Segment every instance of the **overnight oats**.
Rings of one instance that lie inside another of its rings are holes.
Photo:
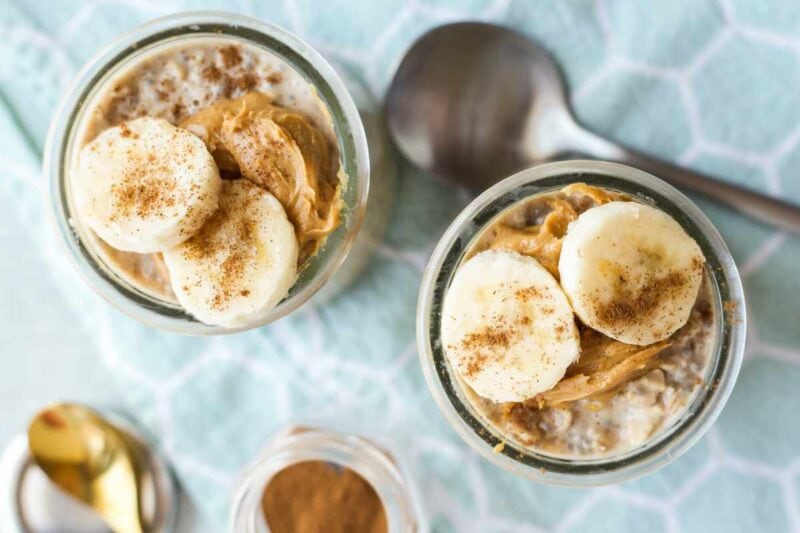
[[[548,481],[582,484],[568,478],[582,472],[591,476],[622,470],[633,476],[636,463],[652,468],[670,457],[652,455],[656,448],[684,439],[687,447],[700,433],[681,432],[681,426],[708,424],[713,419],[699,420],[711,408],[720,408],[731,385],[741,357],[741,294],[730,293],[733,279],[740,290],[732,261],[722,266],[708,240],[659,190],[685,202],[676,192],[646,174],[616,164],[576,162],[541,166],[506,180],[475,201],[450,228],[434,254],[421,290],[418,330],[423,368],[441,407],[461,418],[456,426],[480,451],[501,465]],[[731,361],[720,361],[720,350],[733,349]],[[585,483],[606,482],[621,479],[613,476]]]
[[[342,262],[363,215],[367,178],[366,147],[357,113],[338,79],[326,79],[307,62],[312,51],[281,30],[248,19],[212,14],[187,14],[156,21],[141,29],[144,45],[130,44],[130,54],[90,88],[64,132],[58,178],[72,235],[92,260],[91,268],[123,295],[146,309],[196,325],[177,329],[198,332],[244,329],[272,321],[311,296]],[[330,68],[314,55],[319,70]],[[162,40],[152,36],[157,30],[165,32]]]
[[[489,225],[466,254],[464,264],[457,270],[443,307],[442,337],[447,355],[467,385],[471,401],[484,416],[519,443],[563,456],[599,456],[624,450],[640,444],[684,409],[704,379],[713,343],[715,318],[704,279],[704,258],[697,244],[667,214],[614,193],[579,183],[513,205]]]

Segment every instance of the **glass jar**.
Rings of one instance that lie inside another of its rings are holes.
[[[263,493],[272,477],[285,468],[298,463],[310,461],[323,461],[335,464],[351,470],[360,476],[373,487],[385,509],[389,533],[410,533],[424,530],[416,495],[398,463],[396,458],[373,442],[360,436],[339,433],[323,429],[295,426],[285,430],[268,445],[259,459],[246,470],[235,492],[231,513],[231,531],[238,533],[269,533],[261,506]]]
[[[82,68],[63,101],[51,125],[44,154],[44,168],[50,187],[49,193],[56,224],[66,246],[68,254],[88,284],[109,302],[130,316],[155,328],[189,334],[218,334],[238,332],[267,324],[297,309],[323,287],[344,261],[358,233],[365,214],[369,183],[369,163],[367,141],[359,113],[343,82],[327,62],[307,44],[281,28],[255,19],[221,12],[190,12],[157,19],[126,33],[100,52]],[[80,147],[79,130],[93,99],[114,76],[156,49],[207,37],[231,39],[233,43],[247,43],[264,49],[289,65],[314,87],[318,96],[328,108],[339,149],[341,164],[348,182],[342,196],[344,204],[342,223],[300,273],[288,295],[261,321],[239,328],[226,328],[202,324],[177,304],[146,293],[124,279],[104,262],[75,215],[75,205],[70,183],[70,172]]]
[[[698,441],[718,416],[730,395],[742,362],[746,328],[743,288],[736,266],[721,236],[698,207],[677,190],[654,176],[624,165],[595,161],[566,161],[533,167],[507,178],[483,193],[465,208],[447,229],[434,251],[424,273],[417,307],[417,341],[420,360],[428,387],[439,408],[451,425],[464,440],[493,464],[543,483],[571,486],[590,486],[617,483],[654,471],[678,457]],[[475,236],[501,212],[522,199],[558,190],[574,181],[625,193],[671,214],[700,246],[707,260],[706,264],[717,320],[714,343],[706,379],[683,413],[668,426],[635,448],[599,458],[571,458],[555,457],[518,444],[506,438],[477,412],[466,397],[456,373],[444,354],[440,337],[440,326],[442,302],[454,274]]]

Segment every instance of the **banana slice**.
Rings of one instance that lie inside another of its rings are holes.
[[[489,250],[475,255],[457,270],[444,299],[442,322],[442,340],[446,355],[467,384],[480,396],[496,402],[520,402],[551,388],[563,377],[568,366],[578,358],[580,349],[578,332],[568,300],[552,275],[533,258],[509,251]]]
[[[246,326],[261,319],[285,297],[296,280],[298,247],[294,229],[280,203],[267,191],[244,179],[223,182],[218,210],[197,233],[179,246],[162,253],[168,268],[173,289],[180,303],[192,314],[204,323],[229,327]]]
[[[666,339],[687,322],[702,282],[705,259],[699,246],[672,217],[659,209],[633,202],[611,202],[588,210],[570,225],[563,241],[559,265],[561,283],[572,304],[573,309],[584,324],[612,338],[625,343],[645,346]]]
[[[81,150],[75,183],[76,203],[87,224],[101,238],[118,250],[142,253],[151,253],[174,247],[194,234],[216,209],[221,182],[216,164],[202,141],[188,131],[180,129],[161,119],[142,117],[106,130]]]

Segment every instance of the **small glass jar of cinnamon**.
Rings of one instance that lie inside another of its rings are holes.
[[[243,475],[234,496],[231,514],[231,530],[240,533],[278,533],[304,531],[391,533],[413,532],[422,530],[418,501],[408,478],[395,457],[382,447],[364,437],[321,429],[294,426],[287,429],[274,439]]]

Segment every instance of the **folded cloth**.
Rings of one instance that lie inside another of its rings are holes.
[[[41,222],[50,215],[38,162],[50,118],[76,69],[117,34],[158,15],[185,8],[229,7],[230,2],[106,0],[99,2],[0,0],[0,205],[6,217],[0,237],[1,326],[12,350],[0,355],[0,405],[33,405],[51,393],[51,389],[11,387],[30,373],[31,360],[54,366],[67,351],[94,352],[97,367],[83,369],[95,381],[109,381],[107,398],[119,401],[143,423],[172,461],[181,482],[213,531],[223,528],[236,475],[275,432],[294,419],[352,419],[392,442],[413,468],[429,522],[436,531],[600,530],[777,531],[800,529],[800,393],[800,328],[796,327],[800,309],[800,239],[758,225],[702,199],[699,203],[725,236],[742,271],[748,291],[751,324],[749,356],[732,399],[710,435],[678,461],[655,474],[616,488],[579,491],[538,485],[495,468],[467,448],[438,413],[418,368],[414,338],[415,301],[423,266],[440,233],[464,205],[467,197],[400,162],[400,184],[388,232],[364,274],[340,297],[324,304],[312,304],[271,326],[225,338],[191,338],[156,332],[120,314],[91,292],[72,270],[53,230]],[[233,7],[286,27],[309,41],[349,77],[367,84],[379,98],[406,46],[430,27],[457,19],[485,19],[513,26],[551,50],[564,69],[578,117],[597,132],[660,156],[729,180],[800,202],[800,66],[800,4],[791,0],[698,2],[686,0],[668,2],[525,0],[294,1],[236,2]],[[78,390],[84,377],[62,374]]]

